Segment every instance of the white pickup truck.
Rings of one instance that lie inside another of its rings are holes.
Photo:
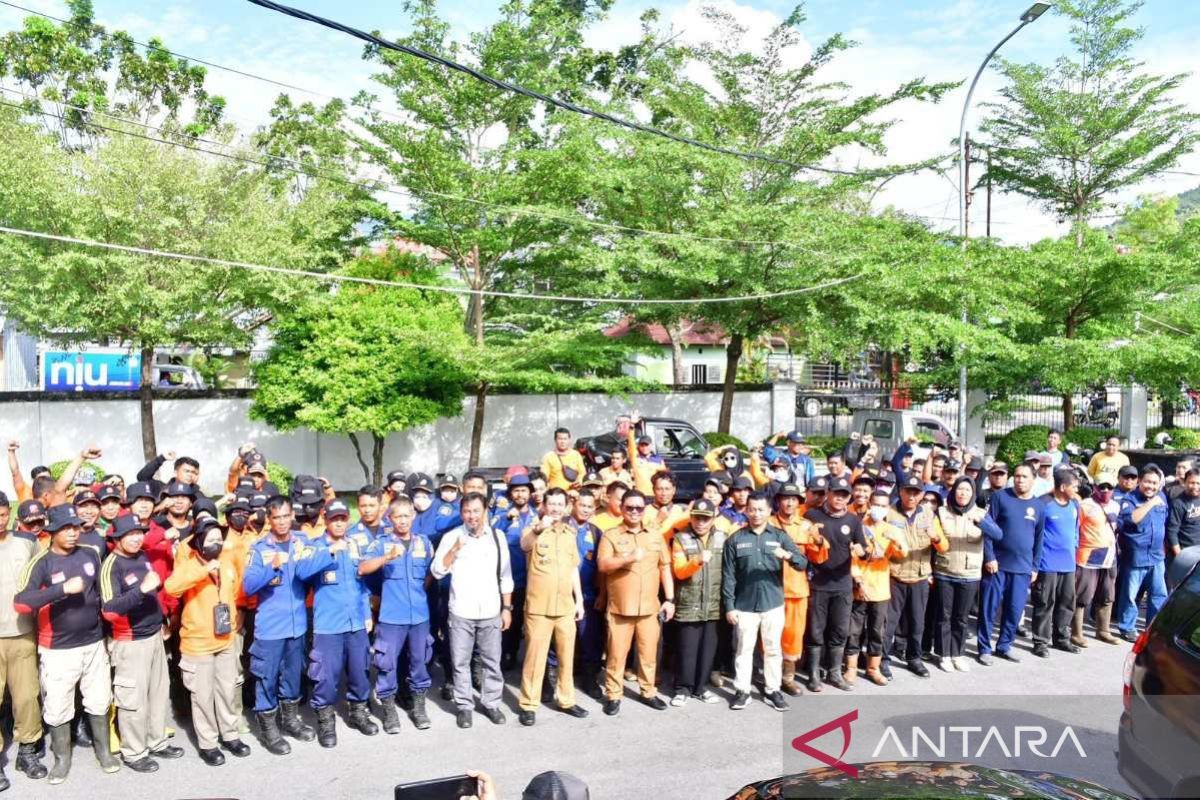
[[[861,409],[854,412],[851,430],[862,436],[870,434],[879,445],[881,461],[889,459],[906,439],[914,437],[921,441],[947,445],[954,439],[954,435],[942,419],[936,415],[912,410],[877,409]],[[926,455],[927,448],[916,446],[913,452],[920,457]]]

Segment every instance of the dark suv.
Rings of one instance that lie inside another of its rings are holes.
[[[1119,771],[1128,783],[1145,797],[1190,798],[1200,796],[1200,569],[1193,569],[1171,596],[1148,628],[1140,635],[1126,661],[1124,679],[1124,712],[1120,721],[1118,761]]]
[[[656,453],[661,456],[677,484],[676,499],[681,502],[687,502],[700,497],[709,474],[703,459],[709,447],[701,434],[690,423],[683,420],[671,418],[645,417],[640,420],[636,428],[636,435],[649,435],[653,441]],[[604,434],[580,438],[575,444],[590,469],[598,469],[608,466],[612,450],[618,446],[626,447],[625,440],[619,439],[614,431]]]

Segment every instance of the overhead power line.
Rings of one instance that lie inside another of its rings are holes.
[[[858,172],[796,163],[763,153],[726,148],[676,134],[557,98],[486,74],[470,67],[413,46],[399,44],[372,34],[315,14],[267,0],[247,0],[253,4],[298,19],[336,30],[381,48],[410,55],[468,76],[497,88],[534,99],[558,108],[598,119],[636,131],[657,136],[717,153],[749,160],[756,160],[797,169],[863,178],[882,177],[896,174],[896,170],[867,170]]]
[[[807,287],[752,295],[680,299],[590,297],[563,295],[531,294],[451,286],[429,285],[317,272],[144,248],[0,226],[0,233],[133,254],[233,268],[316,279],[330,282],[363,284],[461,295],[495,297],[522,300],[609,305],[678,305],[717,304],[768,300],[816,292],[852,282],[862,277],[864,272]]]

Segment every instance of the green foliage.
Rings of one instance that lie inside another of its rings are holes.
[[[820,451],[820,457],[824,457],[833,452],[841,453],[849,442],[849,438],[844,436],[831,436],[811,435],[805,437],[807,444],[813,448],[813,454],[816,455]]]
[[[1168,433],[1172,440],[1169,446],[1173,449],[1180,450],[1191,450],[1200,449],[1200,431],[1192,429],[1174,427],[1174,428],[1155,427],[1148,430],[1146,436],[1146,447],[1154,447],[1155,439],[1158,434],[1164,432]]]
[[[750,450],[743,441],[736,437],[730,434],[717,432],[705,433],[702,436],[712,449],[729,445],[735,445],[740,451],[747,452]]]
[[[62,477],[71,460],[65,460],[57,461],[47,466],[53,479],[57,480]],[[90,469],[94,471],[95,477],[97,481],[103,480],[107,474],[105,470],[97,462],[86,461],[81,465],[80,470]]]
[[[1001,439],[996,452],[996,459],[1009,465],[1010,471],[1016,464],[1023,462],[1025,453],[1031,450],[1041,452],[1047,447],[1048,426],[1040,425],[1024,425],[1013,429]]]
[[[1078,445],[1081,449],[1096,450],[1098,443],[1110,436],[1119,434],[1119,430],[1109,428],[1075,427],[1063,433],[1063,447],[1072,443]]]
[[[293,472],[286,467],[279,463],[274,461],[268,461],[267,466],[267,472],[268,480],[275,484],[280,491],[286,494],[290,489],[294,476]]]

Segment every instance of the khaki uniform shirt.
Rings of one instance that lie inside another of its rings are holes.
[[[34,619],[32,614],[21,614],[16,611],[13,604],[20,576],[26,565],[40,549],[36,543],[9,531],[0,542],[0,639],[30,634],[34,629]]]
[[[564,523],[558,523],[539,533],[531,550],[527,551],[528,567],[525,606],[525,613],[530,614],[556,617],[575,613],[574,582],[580,562],[576,531]]]
[[[598,561],[615,556],[632,555],[640,546],[644,551],[644,556],[639,560],[612,572],[604,573],[607,591],[607,609],[609,613],[624,616],[646,616],[658,613],[661,605],[659,598],[661,579],[661,568],[669,565],[669,548],[661,533],[644,529],[631,530],[624,523],[604,533],[598,549]]]

